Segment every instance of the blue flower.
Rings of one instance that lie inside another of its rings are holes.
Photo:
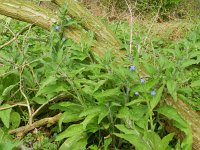
[[[136,90],[135,95],[139,95],[139,92],[137,91]]]
[[[62,39],[63,42],[66,40],[64,36]]]
[[[56,26],[55,29],[57,32],[60,28],[60,26]]]
[[[140,80],[141,83],[144,83],[145,81],[144,77],[143,79],[142,77]]]
[[[133,66],[130,66],[130,71],[134,71],[135,70],[135,66],[131,65]]]
[[[156,95],[156,92],[155,91],[151,91],[151,95],[154,96]]]

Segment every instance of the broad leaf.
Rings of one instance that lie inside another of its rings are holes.
[[[165,105],[163,106],[159,108],[158,107],[158,112],[163,115],[175,121],[174,125],[178,128],[185,133],[186,137],[183,142],[182,144],[182,148],[185,149],[190,150],[192,147],[192,132],[191,128],[188,124],[180,115],[176,110],[176,109],[173,108],[167,105]]]
[[[152,110],[156,107],[159,102],[161,98],[164,87],[164,86],[165,85],[161,86],[157,92],[156,96],[151,99],[150,102],[151,108]]]
[[[49,77],[43,80],[42,81],[39,89],[36,95],[37,96],[41,94],[43,89],[45,88],[43,87],[47,87],[46,86],[51,84],[55,84],[55,83],[57,79],[53,76],[49,76]]]
[[[192,59],[191,59],[184,61],[184,63],[182,65],[183,68],[185,68],[198,63],[198,60]]]
[[[176,86],[176,82],[172,80],[168,80],[167,83],[167,88],[171,96],[172,96],[175,101],[177,101],[177,97]]]
[[[4,89],[3,93],[2,94],[3,97],[8,96],[6,95],[10,94],[11,90],[17,85],[15,84],[16,85],[11,85]]]
[[[61,146],[59,149],[60,150],[80,150],[78,149],[82,150],[86,149],[87,141],[87,136],[84,134],[80,134],[70,137],[66,140],[65,141]]]
[[[192,87],[200,87],[200,80],[195,80],[197,81],[192,81],[191,86]]]
[[[8,128],[9,128],[10,124],[10,120],[11,110],[12,110],[10,107],[9,109],[1,110],[0,113],[0,118],[5,126]],[[0,107],[0,108],[4,108],[9,106],[11,105],[5,104]]]
[[[11,119],[12,128],[14,129],[18,127],[19,127],[21,121],[21,117],[19,113],[17,112],[13,112],[11,113],[11,117],[10,121]]]
[[[88,108],[80,114],[80,117],[86,116],[94,113],[100,113],[101,111],[101,106],[92,106]]]
[[[104,101],[109,101],[107,100],[111,101],[108,99],[114,96],[118,96],[120,93],[120,92],[119,88],[113,88],[115,89],[110,89],[100,92],[98,92],[94,93],[94,97],[99,101],[101,102]]]
[[[138,135],[140,135],[139,132],[136,131],[131,129],[127,129],[123,124],[118,124],[120,125],[115,125],[117,129],[118,129],[122,132],[126,134],[132,134],[140,136]]]
[[[98,114],[99,113],[92,113],[94,114],[89,114],[81,124],[83,124],[83,126],[84,130],[85,130],[87,126]]]
[[[174,137],[174,133],[171,133],[167,135],[161,140],[161,143],[159,147],[159,150],[163,150],[167,149],[170,142],[173,138]]]
[[[123,139],[124,139],[129,142],[134,146],[135,146],[136,150],[150,150],[151,149],[149,145],[148,147],[148,144],[143,141],[142,137],[140,137],[135,135],[129,134],[121,134],[115,133],[115,135]]]
[[[84,129],[82,124],[74,124],[70,126],[66,129],[66,130],[61,133],[56,137],[56,141],[59,141],[65,138],[72,137],[76,135],[80,134],[84,132]]]

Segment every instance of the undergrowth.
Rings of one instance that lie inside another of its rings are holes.
[[[199,68],[200,58],[200,28],[199,24],[189,32],[187,36],[176,43],[170,40],[166,42],[161,38],[156,37],[149,39],[145,27],[137,26],[139,33],[134,35],[133,41],[134,45],[131,55],[127,53],[120,63],[109,50],[103,58],[91,52],[91,45],[93,38],[92,33],[90,39],[86,39],[79,44],[75,43],[61,36],[62,25],[57,24],[50,33],[39,28],[30,26],[28,30],[11,44],[0,50],[0,91],[1,95],[0,100],[0,149],[4,149],[8,150],[21,145],[39,150],[40,149],[80,150],[89,149],[93,150],[102,149],[121,149],[156,150],[182,149],[187,150],[191,149],[192,141],[192,132],[190,127],[186,121],[179,115],[175,109],[165,103],[165,99],[172,96],[175,101],[180,98],[190,105],[194,110],[200,110],[200,80],[199,76],[200,72]],[[62,113],[57,124],[51,122],[44,127],[40,127],[27,134],[22,131],[16,135],[25,138],[20,139],[7,133],[9,131],[36,121]],[[19,22],[6,18],[1,21],[1,35],[0,46],[13,37],[13,33],[19,32],[23,26],[28,24]],[[120,22],[120,24],[112,24],[111,26],[118,37],[122,42],[122,48],[129,51],[129,33],[126,22]],[[185,136],[183,140],[177,138],[177,133],[169,133],[165,127],[166,120],[172,120],[176,128],[184,133]],[[148,38],[147,42],[143,43],[145,38]]]

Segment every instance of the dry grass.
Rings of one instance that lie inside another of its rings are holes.
[[[186,20],[182,20],[178,19],[179,20],[174,20],[166,22],[159,23],[157,22],[153,24],[150,34],[155,37],[155,36],[160,37],[165,40],[177,41],[178,40],[184,37],[188,30],[190,30],[192,26],[192,23],[190,23]],[[150,28],[151,22],[147,20],[148,21],[144,20],[146,21],[140,21],[144,27],[145,26],[148,30],[149,26]]]
[[[151,14],[150,16],[144,16],[140,14],[135,15],[134,19],[134,23],[140,24],[146,28],[148,30],[150,27],[151,29],[149,34],[150,38],[151,36],[156,37],[154,36],[159,37],[165,40],[169,40],[176,41],[185,36],[185,35],[190,28],[191,30],[192,25],[191,21],[188,21],[188,18],[186,19],[175,18],[177,17],[172,15],[174,14],[172,12],[169,17],[171,19],[167,21],[161,21],[160,23],[159,17],[156,22],[153,22],[154,18],[155,17]],[[102,0],[82,0],[83,4],[89,9],[94,16],[99,16],[105,18],[109,21],[117,20],[121,20],[126,21],[130,23],[130,14],[127,10],[129,9],[123,11],[118,9],[113,5],[111,5],[108,9],[104,4],[103,6]],[[189,6],[190,5],[186,6],[189,7]],[[182,9],[181,6],[180,9]]]

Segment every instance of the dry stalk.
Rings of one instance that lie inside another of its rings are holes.
[[[22,65],[22,67],[20,69],[20,91],[23,97],[24,97],[27,104],[27,107],[29,115],[29,123],[31,126],[32,122],[32,114],[30,104],[28,99],[26,95],[23,90],[22,79],[22,74],[24,69],[24,65]]]
[[[26,31],[30,29],[29,28],[33,26],[34,25],[29,25],[25,27],[19,32],[13,37],[15,38],[13,38],[9,41],[0,46],[0,49],[4,48],[4,47],[9,45],[15,41],[15,39],[16,41],[18,37]]]
[[[126,0],[125,0],[126,4],[128,7],[130,15],[130,39],[129,50],[130,56],[132,54],[132,50],[133,38],[133,15],[132,8],[130,4],[130,2],[129,2]]]
[[[47,101],[43,104],[32,114],[32,118],[45,106],[49,103],[55,101],[57,101],[61,99],[66,98],[66,95],[62,93],[63,94],[58,95],[54,97],[48,101]]]
[[[0,108],[0,111],[12,108],[18,106],[23,106],[27,107],[27,104],[21,103],[16,103],[16,104],[9,106]]]

